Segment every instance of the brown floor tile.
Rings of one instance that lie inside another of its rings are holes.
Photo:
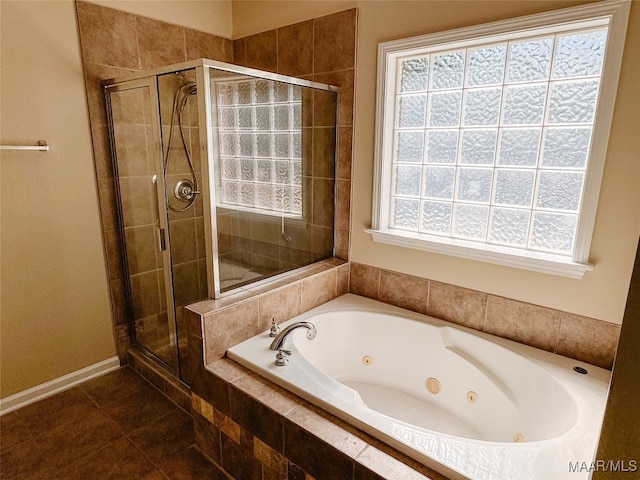
[[[67,423],[75,421],[93,412],[97,411],[97,407],[85,393],[78,387],[64,391],[53,396],[27,406],[17,411],[16,412],[21,419],[26,429],[34,436],[47,432]]]
[[[61,468],[79,459],[95,452],[114,440],[123,437],[123,433],[116,424],[100,411],[96,411],[78,420],[58,427],[36,438],[37,445],[44,458],[55,468]]]
[[[18,411],[14,411],[3,415],[0,418],[0,449],[4,450],[5,449],[26,441],[32,438],[27,430],[23,420]]]
[[[166,459],[166,464],[161,468],[165,475],[171,480],[232,480],[211,463],[198,451],[192,447],[191,448],[178,450],[172,454]]]
[[[128,434],[146,425],[173,410],[178,408],[156,389],[150,385],[130,395],[125,397],[119,402],[110,404],[104,407],[104,410],[109,416],[124,432]]]
[[[185,449],[194,443],[193,434],[193,427],[191,417],[179,409],[175,409],[167,414],[133,433],[130,438],[135,445],[156,465],[162,464],[171,452],[181,449]]]
[[[128,367],[124,367],[107,374],[88,381],[80,385],[80,388],[88,394],[90,398],[100,406],[102,406],[119,401],[149,385],[149,383],[132,369]]]
[[[134,371],[126,367],[89,381],[81,385],[0,417],[1,422],[0,479],[5,480],[184,480],[197,479],[230,480],[200,452],[192,448],[194,437],[192,418]]]
[[[14,446],[2,449],[0,456],[0,477],[4,480],[36,480],[54,478],[54,472],[42,456],[38,452],[36,446],[35,441],[31,439],[27,441]]]
[[[117,480],[145,478],[156,470],[153,464],[126,438],[121,438],[107,445],[102,449],[75,462],[61,472],[59,476],[63,480]]]

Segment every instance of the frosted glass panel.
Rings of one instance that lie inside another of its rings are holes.
[[[489,233],[489,242],[515,246],[524,246],[526,245],[530,216],[530,212],[526,210],[522,210],[495,208],[492,211]]]
[[[558,171],[546,172],[542,171],[540,175],[537,197],[535,206],[543,208],[577,211],[580,202],[584,177],[584,173],[564,172],[556,172]]]
[[[543,145],[542,166],[577,168],[585,168],[587,159],[591,135],[591,127],[583,128],[550,128],[546,130]]]
[[[237,124],[236,121],[236,109],[232,108],[219,108],[219,128],[227,130],[231,130],[235,129]]]
[[[592,122],[596,104],[599,82],[600,81],[595,80],[591,81],[584,81],[560,83],[556,83],[552,84],[550,94],[550,101],[548,113],[548,122],[553,124],[564,123],[581,123]]]
[[[238,120],[238,125],[240,129],[253,129],[253,124],[252,109],[248,107],[243,107],[238,109],[237,108]]]
[[[230,134],[222,133],[219,135],[220,141],[220,150],[221,155],[226,156],[232,156],[236,155],[236,134]]]
[[[271,82],[266,80],[257,80],[254,85],[255,104],[263,104],[270,103],[271,97]]]
[[[272,183],[272,170],[273,162],[270,160],[257,160],[256,164],[257,168],[257,181],[264,183]]]
[[[512,43],[510,46],[506,83],[525,82],[533,82],[547,79],[549,76],[553,43],[552,37],[529,41]]]
[[[425,125],[426,105],[427,95],[409,95],[400,97],[399,102],[399,114],[398,123],[399,127],[405,127],[409,128],[422,127]]]
[[[530,206],[532,200],[535,181],[535,170],[503,169],[499,169],[496,173],[496,183],[494,199],[494,203],[512,206]]]
[[[466,238],[476,240],[485,240],[487,231],[489,208],[485,206],[460,204],[456,204],[454,210],[454,214],[453,231],[454,235],[460,238]]]
[[[256,120],[256,128],[259,130],[271,130],[271,109],[267,106],[260,106],[255,108]]]
[[[223,158],[222,161],[222,178],[225,180],[234,180],[238,178],[238,164],[236,159],[232,158]]]
[[[254,153],[253,149],[253,145],[254,139],[252,134],[238,134],[237,136],[239,145],[238,154],[245,157],[252,157]]]
[[[451,167],[439,167],[431,166],[425,169],[425,179],[424,196],[428,198],[452,200],[453,194],[455,175],[455,168]]]
[[[274,106],[274,130],[289,130],[289,108],[288,104],[284,105],[278,105]]]
[[[412,200],[395,198],[393,203],[392,226],[396,228],[415,230],[418,228],[419,200]]]
[[[237,103],[242,104],[248,104],[252,103],[251,100],[252,97],[251,92],[251,82],[243,82],[236,85],[237,91]]]
[[[394,193],[398,195],[411,196],[419,196],[420,192],[421,172],[421,167],[417,166],[397,165],[395,171],[395,186]]]
[[[290,135],[291,141],[291,155],[290,153],[291,158],[298,159],[302,158],[302,137],[300,133],[293,133]]]
[[[428,79],[429,58],[427,57],[417,59],[409,60],[402,62],[400,89],[401,92],[423,91],[427,89]]]
[[[238,203],[238,184],[235,182],[223,181],[222,184],[223,196],[223,200],[227,202],[234,203]]]
[[[229,105],[235,105],[235,92],[236,90],[235,85],[229,84],[217,85],[217,91],[218,105],[222,106]]]
[[[539,128],[535,129],[505,129],[501,132],[499,148],[498,161],[498,165],[525,166],[535,166],[537,162],[541,132]]]
[[[467,85],[473,86],[482,85],[489,85],[502,83],[504,74],[505,62],[506,45],[495,45],[476,49],[470,50],[467,78]]]
[[[255,206],[261,208],[266,209],[270,209],[274,208],[273,199],[273,193],[274,187],[271,185],[262,185],[258,184],[255,188],[256,188],[256,196]]]
[[[425,201],[422,207],[421,230],[427,233],[438,234],[449,234],[451,226],[452,206],[450,203],[434,202]]]
[[[244,181],[254,181],[254,161],[251,159],[240,159],[239,164],[240,162],[240,179]]]
[[[429,126],[441,127],[456,126],[460,123],[462,96],[462,92],[448,92],[444,93],[435,93],[430,95],[429,110]]]
[[[274,144],[274,156],[278,158],[289,158],[289,134],[273,134]]]
[[[244,206],[250,206],[248,207],[254,206],[255,201],[254,184],[250,183],[240,183],[240,204]]]
[[[422,162],[423,154],[424,132],[410,132],[403,131],[398,132],[397,143],[396,158],[398,162]]]
[[[437,131],[428,132],[427,153],[426,163],[455,163],[458,149],[458,131],[443,131],[439,130]]]
[[[516,86],[507,87],[505,101],[503,117],[503,123],[507,125],[525,125],[540,124],[543,119],[546,95],[546,85],[542,84],[534,84],[536,85]]]
[[[595,31],[564,36],[559,37],[557,41],[552,78],[561,78],[585,76],[600,75],[603,63],[607,34],[605,30]]]
[[[463,130],[462,135],[460,164],[490,165],[494,163],[496,144],[497,130]]]
[[[493,174],[493,170],[489,169],[473,168],[460,168],[458,175],[457,200],[475,202],[489,202],[491,195],[491,190]]]
[[[272,139],[271,134],[256,134],[255,139],[256,137],[256,155],[260,157],[270,157],[272,153],[271,151]]]
[[[466,91],[464,101],[464,110],[463,125],[497,125],[499,117],[501,100],[502,88],[490,88],[488,89],[475,89]]]
[[[544,212],[535,212],[533,222],[532,235],[530,243],[533,248],[548,251],[562,253],[570,252],[572,248],[573,244],[577,219],[576,215],[550,213]]]
[[[465,51],[460,51],[437,55],[432,56],[432,70],[431,88],[435,90],[461,87],[463,83],[465,62]]]
[[[288,161],[274,161],[275,173],[275,179],[274,183],[279,184],[289,184],[290,180],[289,179],[289,173],[290,166]]]

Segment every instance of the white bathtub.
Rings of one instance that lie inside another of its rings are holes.
[[[452,478],[515,480],[522,479],[588,479],[588,472],[576,472],[576,463],[592,463],[606,401],[610,372],[574,360],[348,293],[285,323],[281,327],[302,320],[312,322],[318,331],[314,340],[307,340],[305,328],[296,329],[284,345],[292,352],[286,367],[274,366],[275,352],[268,349],[272,338],[265,332],[231,348],[227,353],[230,358],[374,436],[439,472]],[[588,369],[588,374],[576,373],[574,365]]]

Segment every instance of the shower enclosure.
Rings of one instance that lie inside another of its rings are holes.
[[[103,82],[114,169],[114,179],[133,344],[189,385],[190,381],[183,310],[186,305],[207,298],[218,298],[225,292],[333,256],[337,88],[215,61],[203,59]]]

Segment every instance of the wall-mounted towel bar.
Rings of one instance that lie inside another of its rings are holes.
[[[0,150],[20,150],[41,151],[49,151],[49,146],[46,141],[42,140],[38,140],[37,145],[0,145]]]

